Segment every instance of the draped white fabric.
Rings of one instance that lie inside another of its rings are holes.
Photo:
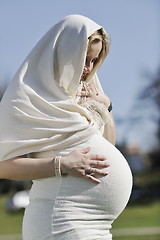
[[[44,35],[25,60],[8,87],[0,104],[0,160],[5,160],[17,156],[33,152],[39,152],[51,150],[58,150],[75,146],[86,141],[95,131],[93,123],[86,109],[82,107],[75,102],[75,96],[83,69],[85,61],[88,41],[88,37],[97,30],[102,27],[97,24],[88,18],[78,15],[71,15],[66,17],[54,26]],[[97,84],[100,84],[96,75],[94,77]]]

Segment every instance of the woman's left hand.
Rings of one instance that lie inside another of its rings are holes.
[[[81,100],[83,103],[84,99],[83,101],[84,96],[87,102],[87,99],[89,99],[97,101],[101,103],[105,104],[105,105],[107,108],[110,104],[110,100],[108,96],[106,95],[105,94],[101,89],[97,88],[93,82],[90,82],[88,85],[86,84],[85,83],[86,87],[83,86],[81,94],[82,100]],[[79,102],[80,104],[82,103],[80,102]]]
[[[105,105],[107,108],[110,104],[110,100],[108,96],[106,95],[105,94],[102,90],[96,87],[95,86],[93,82],[92,81],[89,85],[90,89],[90,95],[87,97],[90,99],[95,100],[101,103],[105,104]]]

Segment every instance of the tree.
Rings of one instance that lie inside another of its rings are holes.
[[[157,126],[157,133],[156,131],[157,138],[159,143],[160,141],[160,66],[159,68],[156,75],[155,76],[151,76],[149,73],[149,79],[151,79],[152,80],[148,82],[150,83],[140,92],[139,97],[139,102],[140,100],[143,104],[149,103],[151,106],[151,110],[153,106],[154,107],[156,111],[154,114],[151,111],[150,117],[152,121],[154,121]]]

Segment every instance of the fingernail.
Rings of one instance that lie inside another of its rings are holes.
[[[101,183],[100,179],[95,179],[94,181],[97,183]]]

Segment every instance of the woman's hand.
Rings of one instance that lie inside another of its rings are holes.
[[[106,95],[105,94],[103,91],[100,91],[102,90],[96,87],[95,86],[93,82],[92,81],[89,85],[90,89],[91,90],[89,95],[88,98],[94,100],[95,100],[106,105],[107,108],[110,104],[110,100],[108,96]]]
[[[80,177],[84,177],[89,179],[97,183],[98,183],[102,182],[97,178],[96,178],[95,174],[103,175],[104,176],[108,174],[106,170],[104,168],[108,167],[110,165],[105,161],[106,159],[105,155],[95,154],[90,153],[90,147],[87,148],[81,150],[77,150],[73,151],[69,154],[61,158],[61,167],[62,173],[68,174],[72,176]]]
[[[83,87],[81,93],[81,98],[79,102],[77,103],[81,104],[88,99],[94,100],[99,102],[105,104],[106,107],[109,107],[110,103],[110,100],[108,96],[100,89],[95,86],[94,82],[91,82],[88,84],[84,82]]]

